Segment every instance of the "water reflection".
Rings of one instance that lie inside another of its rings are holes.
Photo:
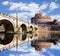
[[[24,41],[26,39],[27,35],[28,34],[22,34],[22,41]]]
[[[58,33],[48,33],[48,35],[39,35],[41,36],[36,39],[31,41],[31,46],[35,48],[37,51],[41,51],[45,48],[47,48],[51,47],[52,42],[55,46],[59,41],[60,43],[60,34]]]
[[[52,56],[49,54],[50,51],[51,53],[54,53],[56,56],[59,56],[57,54],[59,54],[60,55],[59,51],[60,52],[60,50],[59,49],[53,49],[54,48],[50,49],[51,46],[52,46],[52,43],[54,46],[57,46],[56,48],[58,48],[58,45],[57,44],[60,42],[60,34],[59,33],[41,33],[41,34],[35,34],[33,33],[33,34],[20,34],[19,36],[18,34],[10,34],[10,33],[4,34],[4,33],[0,33],[0,44],[3,44],[4,46],[3,48],[7,47],[7,45],[5,46],[5,44],[9,44],[8,48],[11,48],[12,49],[6,50],[4,49],[4,51],[1,52],[0,53],[1,56],[24,56],[25,55],[25,56],[42,56],[44,54],[44,56]],[[42,52],[44,49],[49,50],[49,52],[47,52],[45,51],[45,52]],[[56,55],[54,52],[58,52]],[[11,46],[10,45],[9,43],[11,42]],[[39,53],[37,51],[41,51]],[[14,46],[12,46],[13,44]],[[13,41],[12,41],[13,38]],[[18,46],[18,47],[15,47]],[[59,46],[60,49],[60,46]],[[10,38],[12,38],[10,39]],[[4,55],[4,54],[6,54]],[[25,54],[23,55],[23,54]],[[12,41],[12,42],[11,42]],[[13,43],[12,42],[13,42]],[[1,46],[0,46],[1,47]],[[11,47],[12,46],[12,47]],[[50,50],[49,50],[50,49]],[[47,55],[48,54],[48,55]]]
[[[36,33],[30,34],[26,34],[28,33],[17,35],[19,34],[6,33],[0,33],[0,44],[5,45],[6,45],[10,43],[14,45],[15,46],[19,46],[17,45],[23,44],[27,42],[31,42],[31,46],[35,48],[35,49],[39,51],[40,50],[44,49],[45,48],[49,48],[51,45],[52,42],[55,46],[59,41],[60,43],[60,34],[58,33],[47,33],[35,34]],[[13,40],[13,41],[12,42],[12,40]]]
[[[0,33],[0,44],[5,45],[9,44],[13,39],[14,35],[15,34],[7,33]]]
[[[60,42],[60,34],[59,33],[41,33],[39,36],[38,34],[21,34],[19,38],[19,41],[22,41],[20,43],[25,43],[31,41],[31,46],[34,47],[36,50],[39,50],[42,51],[42,49],[51,47],[52,42],[55,46],[58,42]],[[23,41],[23,42],[22,42]]]

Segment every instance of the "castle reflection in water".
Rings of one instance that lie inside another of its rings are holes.
[[[55,45],[60,42],[60,34],[58,33],[40,33],[42,34],[37,35],[39,34],[21,34],[17,36],[17,40],[19,40],[17,42],[19,43],[14,43],[17,44],[22,44],[27,42],[31,42],[31,46],[35,48],[35,50],[40,51],[41,51],[45,48],[50,48],[52,43]],[[16,34],[11,34],[5,33],[7,34],[0,34],[0,44],[5,45],[7,45],[11,43],[12,41],[13,43],[13,40],[16,42]],[[9,47],[10,49],[10,44]],[[13,45],[14,45],[14,44],[13,44]]]

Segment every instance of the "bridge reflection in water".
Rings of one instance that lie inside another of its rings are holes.
[[[18,45],[19,45],[23,44],[27,42],[31,42],[31,46],[35,48],[35,49],[40,51],[41,50],[45,48],[49,48],[51,46],[51,42],[52,43],[56,45],[59,41],[60,43],[60,34],[58,33],[41,33],[40,35],[36,34],[25,34],[27,33],[23,34],[19,34],[21,35],[9,33],[0,33],[0,51],[11,48],[16,46],[16,50],[18,50]]]
[[[14,34],[9,33],[5,33],[4,35],[4,33],[0,33],[0,44],[5,45],[9,44],[10,43],[11,43],[12,39],[13,41]]]

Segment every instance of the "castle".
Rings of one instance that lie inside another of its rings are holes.
[[[43,29],[44,30],[49,30],[47,29],[54,31],[59,31],[60,29],[60,25],[55,18],[52,22],[51,19],[51,17],[47,16],[45,16],[41,13],[37,13],[36,15],[35,13],[35,16],[31,18],[31,23],[36,24],[39,26],[40,26],[41,30]]]
[[[38,13],[34,15],[36,16],[31,18],[31,23],[37,24],[38,23],[42,23],[51,22],[51,18],[48,16],[44,16],[42,13]]]

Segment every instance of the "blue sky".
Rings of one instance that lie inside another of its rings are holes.
[[[33,46],[32,48],[30,43],[24,43],[26,44],[19,45],[17,50],[19,51],[16,51],[16,47],[15,47],[11,49],[10,49],[0,52],[0,56],[60,56],[60,43],[58,43],[58,44],[54,46],[55,45],[51,45],[51,47],[46,49],[44,49],[41,51],[36,51],[34,47]]]
[[[16,16],[16,13],[18,13],[18,17],[21,19],[26,20],[30,20],[32,16],[33,17],[36,13],[42,12],[40,13],[43,13],[43,15],[49,16],[53,19],[58,19],[56,20],[60,21],[60,0],[0,0],[0,12],[11,15]]]

